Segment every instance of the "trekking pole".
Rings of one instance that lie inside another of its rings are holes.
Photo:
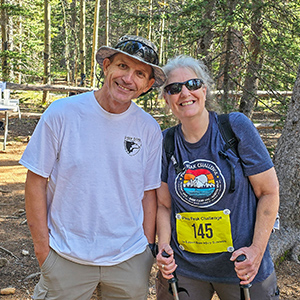
[[[252,285],[251,283],[244,285],[240,284],[241,294],[241,300],[251,300],[250,297],[250,290],[249,290]],[[236,260],[237,262],[241,262],[246,260],[246,255],[242,254],[238,256]]]
[[[177,284],[176,284],[178,281],[177,277],[175,273],[175,272],[172,273],[173,277],[174,278],[169,279],[168,282],[170,285],[172,290],[172,294],[174,298],[174,300],[179,300],[179,298],[177,288]],[[168,258],[170,256],[167,252],[163,251],[162,254],[162,256]]]

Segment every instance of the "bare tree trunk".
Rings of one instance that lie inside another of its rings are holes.
[[[222,94],[220,103],[222,103],[222,108],[224,112],[228,112],[232,108],[233,104],[232,103],[233,101],[229,99],[229,92],[232,88],[232,77],[233,77],[232,73],[234,72],[233,67],[236,55],[233,50],[236,45],[236,38],[234,37],[235,29],[229,23],[227,30],[224,45],[225,43],[225,55],[221,62],[220,69],[222,73],[220,77],[219,84],[219,88],[223,90],[223,94]],[[233,16],[235,8],[237,4],[237,0],[229,0],[225,8],[230,16]]]
[[[271,253],[274,260],[284,254],[287,250],[291,250],[292,258],[299,263],[300,245],[300,113],[300,66],[293,91],[293,95],[289,104],[285,125],[277,145],[274,157],[274,162],[280,185],[280,206],[281,230],[272,235],[270,243]]]
[[[152,32],[152,22],[153,6],[153,0],[149,0],[149,16],[148,31],[148,38],[151,42]]]
[[[100,0],[96,0],[95,3],[94,23],[93,40],[92,52],[91,67],[91,86],[94,87],[95,87],[96,83],[96,61],[95,57],[97,50],[98,32],[99,16],[100,4]]]
[[[225,63],[223,71],[223,83],[222,85],[223,93],[221,97],[221,103],[224,104],[223,108],[225,112],[229,112],[227,110],[228,107],[226,105],[229,101],[229,91],[230,89],[229,84],[230,80],[229,75],[230,69],[230,65],[232,38],[232,31],[231,33],[232,28],[230,26],[227,31],[226,46]]]
[[[50,74],[50,66],[51,52],[51,19],[50,21],[51,11],[50,0],[44,0],[44,23],[45,27],[44,46],[44,74],[43,83],[45,84],[49,84],[51,83]],[[42,103],[47,103],[49,100],[49,92],[44,90],[43,95]]]
[[[77,79],[76,81],[77,75],[77,69],[78,51],[78,47],[77,28],[77,23],[76,19],[77,13],[77,0],[72,0],[71,5],[71,31],[72,33],[71,37],[72,45],[70,53],[71,76],[71,81],[77,85]]]
[[[19,16],[18,26],[19,32],[19,43],[18,48],[20,56],[22,52],[22,37],[21,39],[23,32],[23,24],[22,26],[23,17],[21,16]],[[20,65],[19,63],[17,67],[19,71],[18,74],[18,83],[20,84],[22,83],[22,79],[21,64]],[[22,5],[22,0],[19,0],[19,4],[21,8]]]
[[[64,1],[66,0],[61,0],[61,2],[63,13],[63,23],[65,39],[65,55],[66,73],[66,77],[67,85],[71,84],[70,83],[70,59],[69,48],[68,31],[68,27],[66,13],[66,7],[68,4]]]
[[[262,29],[263,23],[261,15],[261,1],[253,1],[254,9],[251,23],[252,35],[250,38],[250,42],[249,53],[250,53],[249,60],[246,72],[246,76],[244,85],[243,94],[240,101],[239,111],[243,113],[250,118],[251,118],[255,101],[255,96],[257,89],[258,83],[258,79],[257,75],[261,68],[262,64],[262,60],[260,56],[261,49],[260,40],[262,35],[263,27]]]
[[[1,24],[2,44],[2,49],[3,53],[2,58],[2,81],[8,81],[9,78],[8,67],[7,53],[8,49],[8,34],[7,30],[8,22],[7,14],[7,10],[4,6],[5,2],[5,0],[1,0],[1,7],[2,5],[1,12]]]
[[[164,0],[163,4],[163,12],[161,16],[161,36],[160,41],[159,58],[159,64],[164,64],[163,52],[164,46],[164,39],[165,21],[165,11],[167,3],[166,0]]]
[[[209,70],[211,71],[212,67],[211,65],[212,61],[212,55],[210,51],[209,50],[211,47],[214,36],[213,28],[213,24],[215,19],[216,7],[216,0],[211,0],[206,7],[206,12],[204,16],[204,20],[210,20],[211,24],[210,22],[204,29],[204,35],[198,40],[197,45],[196,53],[196,57],[200,54],[204,57],[204,61]]]
[[[7,30],[8,36],[7,34],[8,45],[8,49],[9,53],[12,53],[14,49],[14,43],[13,34],[14,36],[13,29],[14,29],[13,18],[12,18],[9,13],[7,16]],[[14,65],[14,61],[16,61],[12,58],[11,57],[8,61],[8,75],[9,79],[14,80],[15,78]],[[10,0],[8,0],[8,4],[13,5],[12,1]]]
[[[106,0],[106,28],[105,26],[106,32],[106,46],[109,46],[109,40],[110,18],[110,0]]]
[[[80,86],[86,86],[86,38],[86,33],[85,35],[86,27],[86,17],[85,0],[80,0],[80,65],[81,79]]]
[[[140,1],[137,1],[136,9],[136,13],[139,19],[140,11]],[[139,34],[139,25],[137,22],[136,29],[136,33],[135,33],[137,37]]]

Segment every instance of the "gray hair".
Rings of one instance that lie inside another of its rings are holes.
[[[186,68],[191,70],[195,73],[198,78],[202,79],[207,89],[207,98],[206,105],[208,109],[219,110],[217,104],[211,98],[211,92],[213,88],[214,83],[212,78],[210,77],[209,72],[207,67],[202,60],[197,60],[190,56],[180,55],[173,58],[169,59],[167,63],[163,68],[164,71],[167,77],[167,79],[171,72],[177,69],[182,68]],[[167,84],[168,79],[161,87],[161,94],[164,95],[164,88]]]

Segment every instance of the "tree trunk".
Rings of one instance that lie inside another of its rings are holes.
[[[140,1],[137,1],[136,6],[136,14],[139,19],[140,11]],[[138,23],[136,24],[135,35],[138,36],[139,36],[139,25]]]
[[[230,100],[229,90],[232,90],[233,85],[232,82],[232,78],[235,77],[235,70],[234,66],[237,64],[236,60],[236,55],[235,53],[238,48],[236,45],[237,44],[236,40],[237,32],[233,26],[233,21],[230,20],[233,18],[235,9],[237,4],[237,0],[232,0],[227,3],[224,9],[225,9],[230,17],[227,29],[224,43],[225,47],[225,57],[221,59],[220,65],[220,69],[223,73],[219,80],[219,85],[218,83],[219,88],[223,90],[223,94],[222,94],[220,102],[222,106],[222,110],[226,113],[232,110],[233,104],[234,101]]]
[[[63,13],[63,26],[65,38],[65,55],[66,73],[66,77],[67,85],[71,84],[70,83],[70,62],[69,45],[68,34],[69,34],[68,30],[68,26],[66,12],[66,6],[69,4],[64,1],[66,0],[61,0],[61,2]]]
[[[248,117],[251,118],[254,106],[255,100],[255,96],[257,89],[258,82],[257,75],[260,70],[262,65],[262,61],[260,58],[261,47],[260,46],[260,41],[262,34],[263,29],[262,27],[263,25],[261,8],[261,1],[253,1],[254,10],[251,23],[252,35],[250,38],[250,44],[249,51],[250,55],[246,73],[245,83],[244,84],[243,95],[240,102],[239,111],[243,113]]]
[[[23,34],[23,26],[22,21],[23,23],[23,17],[21,16],[19,16],[18,21],[18,25],[19,37],[18,48],[19,54],[21,57],[22,51],[22,46],[23,46],[22,42],[22,38],[21,38]],[[18,71],[18,83],[21,84],[22,82],[22,73],[21,71],[22,65],[19,63],[17,67]],[[22,6],[22,0],[19,0],[19,4],[21,8]]]
[[[7,30],[8,34],[7,38],[8,44],[8,53],[10,53],[12,54],[14,50],[14,26],[13,19],[10,12],[8,12],[7,17]],[[9,57],[8,64],[8,78],[14,80],[15,78],[15,69],[14,65],[15,59],[11,57]],[[9,6],[14,4],[10,1],[8,1]]]
[[[44,46],[44,74],[43,83],[45,84],[49,84],[51,83],[50,78],[50,61],[51,41],[51,19],[50,21],[51,11],[50,0],[44,0],[44,23],[45,27]],[[48,90],[43,92],[43,96],[42,103],[44,104],[48,102],[49,100],[49,94]]]
[[[92,56],[91,61],[91,86],[94,87],[95,87],[96,83],[96,60],[95,58],[97,50],[98,32],[99,16],[100,4],[100,0],[96,0],[95,3],[94,23],[93,36]]]
[[[271,249],[271,253],[274,260],[281,256],[287,251],[291,251],[293,259],[299,263],[300,243],[300,113],[300,69],[299,67],[297,77],[293,91],[293,95],[289,104],[285,125],[277,145],[274,157],[274,162],[280,185],[280,206],[281,230],[272,235],[270,241]]]
[[[81,77],[80,86],[86,86],[86,80],[85,82],[86,76],[86,33],[85,35],[86,29],[86,17],[85,0],[80,0],[80,67]]]
[[[106,32],[105,37],[106,35],[106,46],[109,46],[109,35],[110,29],[109,31],[110,27],[110,0],[106,0],[106,27],[105,25]]]
[[[228,110],[229,94],[230,87],[229,86],[230,80],[229,76],[230,68],[231,46],[232,42],[232,29],[233,28],[229,27],[227,32],[226,47],[225,63],[223,73],[223,82],[222,86],[223,90],[224,91],[222,96],[221,97],[221,102],[223,105],[223,109],[227,114]]]
[[[210,71],[212,71],[212,53],[209,51],[212,45],[212,42],[214,37],[214,33],[213,29],[215,20],[216,10],[216,0],[212,0],[208,3],[204,17],[204,20],[209,20],[210,22],[202,29],[203,28],[200,29],[205,31],[203,35],[197,42],[196,58],[199,54],[203,57],[203,60]]]
[[[77,27],[77,19],[76,21],[77,13],[77,2],[76,0],[72,0],[71,5],[71,31],[72,33],[70,38],[71,44],[72,46],[68,49],[70,49],[70,59],[71,77],[71,81],[75,84],[77,85],[77,68],[78,52],[78,48]]]
[[[167,6],[166,0],[164,0],[164,2],[160,5],[163,5],[163,12],[161,16],[161,36],[160,41],[159,58],[159,64],[162,65],[164,64],[163,52],[164,46],[164,39],[165,21],[165,16],[166,4]]]
[[[8,34],[7,30],[8,22],[7,14],[7,10],[4,6],[5,4],[5,0],[1,0],[1,7],[2,5],[1,12],[1,25],[2,45],[2,52],[3,50],[2,59],[2,81],[8,81],[9,74],[8,69],[7,53],[8,49]]]
[[[153,0],[149,0],[149,16],[148,31],[148,40],[150,40],[151,42],[152,36],[152,26],[153,10]]]

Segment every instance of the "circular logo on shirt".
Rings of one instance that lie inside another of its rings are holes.
[[[219,201],[223,195],[226,187],[226,184],[223,176],[219,168],[214,162],[200,159],[192,162],[185,163],[185,171],[178,174],[175,180],[175,188],[176,192],[181,199],[185,202],[192,206],[203,208],[208,207],[213,205]]]

